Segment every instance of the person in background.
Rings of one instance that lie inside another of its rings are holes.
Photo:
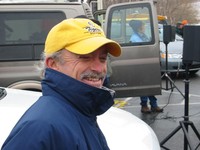
[[[140,97],[141,103],[140,102],[141,108],[141,112],[144,113],[159,112],[157,113],[163,112],[163,108],[160,108],[157,103],[157,98],[154,96],[142,96]],[[151,110],[148,106],[148,98],[150,102],[149,101],[151,108]]]
[[[145,25],[143,21],[137,20],[131,20],[129,23],[129,24],[133,31],[133,33],[130,39],[130,42],[134,43],[143,42],[148,42],[149,40],[149,39],[145,33]]]
[[[105,37],[104,33],[100,26],[99,26],[89,19],[77,18],[72,19],[67,19],[61,22],[52,28],[48,34],[45,44],[43,65],[44,75],[42,82],[42,96],[28,109],[15,126],[2,146],[2,150],[84,150],[109,150],[106,140],[97,123],[97,116],[102,114],[108,110],[114,103],[114,98],[115,92],[112,90],[102,86],[106,76],[107,66],[107,55],[109,54],[118,57],[121,53],[121,48],[119,44]]]
[[[188,21],[187,20],[183,20],[181,23],[177,23],[176,28],[176,33],[183,37],[183,32],[184,26],[188,24]]]
[[[149,40],[149,39],[145,33],[145,26],[144,22],[143,22],[139,20],[133,20],[129,22],[129,24],[133,30],[133,33],[130,39],[130,42],[134,43],[135,42],[148,42]],[[159,112],[163,112],[163,109],[158,106],[157,102],[157,98],[154,96],[142,96],[140,97],[141,101],[141,112],[144,113]],[[148,106],[148,99],[149,99],[151,107],[151,110]]]

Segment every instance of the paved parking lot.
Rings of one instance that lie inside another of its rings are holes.
[[[133,97],[121,99],[116,99],[122,103],[117,103],[118,107],[130,112],[136,116],[137,116],[150,125],[155,132],[160,142],[164,140],[175,128],[179,126],[179,121],[183,121],[184,119],[183,117],[185,113],[184,111],[185,105],[185,99],[182,95],[185,91],[185,87],[184,76],[181,76],[177,78],[172,78],[178,90],[175,88],[173,91],[169,90],[165,90],[165,80],[162,80],[162,87],[164,87],[164,90],[162,90],[162,95],[157,95],[158,101],[159,106],[164,108],[164,112],[162,113],[142,114],[140,111],[140,101],[139,97]],[[200,132],[200,71],[195,75],[190,77],[189,90],[189,120],[193,122],[197,130]],[[184,133],[181,129],[176,134],[169,139],[164,145],[166,147],[172,150],[180,150],[184,149]],[[193,146],[195,147],[199,144],[199,140],[189,125],[189,135]],[[196,149],[200,150],[200,146]],[[179,89],[181,92],[180,94]]]

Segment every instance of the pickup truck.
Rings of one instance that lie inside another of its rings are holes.
[[[43,52],[45,39],[48,32],[53,26],[62,20],[68,18],[72,18],[77,16],[84,15],[90,18],[94,18],[91,9],[87,3],[79,2],[65,2],[61,3],[50,2],[52,3],[27,2],[15,3],[13,0],[12,3],[0,3],[0,82],[0,86],[5,87],[29,90],[40,91],[41,87],[40,83],[41,79],[39,70],[37,70],[37,66],[40,60],[41,53]],[[112,73],[110,79],[110,87],[116,91],[116,97],[130,97],[150,95],[157,95],[161,94],[160,60],[159,47],[159,40],[157,14],[156,15],[155,4],[153,1],[140,1],[136,2],[121,3],[109,6],[103,18],[99,18],[102,23],[102,27],[104,30],[107,37],[116,41],[122,46],[122,55],[118,58],[111,57],[111,63]],[[130,43],[130,37],[133,31],[131,29],[128,21],[137,19],[136,15],[145,14],[142,19],[145,20],[146,33],[150,39],[148,42]]]

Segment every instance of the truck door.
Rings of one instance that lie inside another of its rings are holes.
[[[157,15],[154,6],[153,2],[135,2],[123,3],[112,5],[105,11],[100,12],[102,13],[97,12],[94,16],[102,23],[102,26],[108,38],[116,41],[120,44],[122,48],[122,52],[121,56],[117,58],[113,57],[110,57],[110,64],[112,69],[112,73],[110,77],[110,88],[114,89],[117,93],[117,97],[126,97],[145,96],[156,95],[161,94],[161,85],[160,66],[160,62],[158,28]],[[144,23],[145,33],[149,40],[143,41],[131,42],[130,38],[134,32],[130,22],[142,22]]]

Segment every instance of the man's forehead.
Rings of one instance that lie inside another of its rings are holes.
[[[98,54],[103,55],[101,54],[105,55],[103,54],[107,55],[109,52],[109,50],[104,46],[103,46],[99,48],[90,53],[86,54],[76,54],[72,52],[68,51],[70,50],[65,49],[65,53],[63,54],[69,54],[79,56],[89,55],[92,54],[93,55]]]

